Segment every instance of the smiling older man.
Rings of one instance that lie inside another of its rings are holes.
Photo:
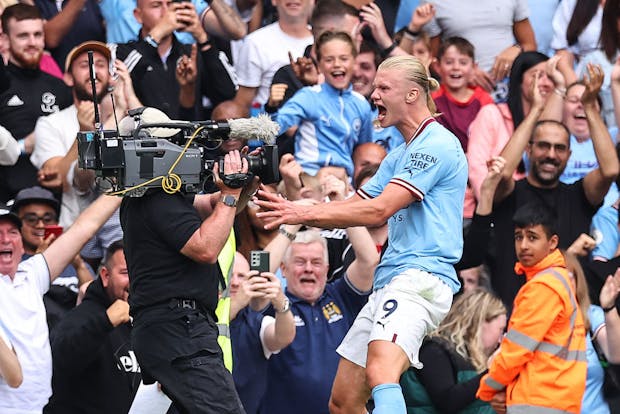
[[[120,198],[102,196],[80,215],[71,228],[54,242],[46,251],[27,260],[21,261],[24,248],[20,231],[21,221],[18,216],[4,210],[0,212],[0,308],[10,341],[19,357],[23,372],[23,383],[19,388],[13,389],[0,379],[0,413],[41,413],[51,394],[52,363],[45,312],[42,297],[48,290],[53,281],[74,257],[82,246],[99,228],[120,204]]]

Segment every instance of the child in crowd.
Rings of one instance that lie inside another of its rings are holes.
[[[457,136],[460,141],[464,151],[467,152],[468,144],[468,132],[469,126],[483,106],[493,103],[493,98],[479,86],[472,87],[468,83],[475,70],[474,46],[464,38],[458,37],[452,37],[445,40],[438,51],[438,69],[441,80],[440,88],[432,94],[438,111],[441,115],[437,117],[438,121]],[[475,200],[473,192],[468,184],[465,201],[464,216],[467,220],[472,217],[475,206]]]
[[[315,175],[322,166],[336,166],[345,168],[349,176],[353,176],[353,164],[351,156],[355,144],[372,141],[372,118],[370,105],[362,95],[352,90],[351,82],[357,49],[350,35],[344,32],[326,31],[316,41],[316,52],[319,69],[325,78],[325,83],[302,88],[278,110],[275,119],[283,132],[292,127],[297,127],[295,134],[295,157],[306,173]]]
[[[514,228],[514,243],[518,262],[515,267],[517,274],[525,274],[526,283],[519,291],[516,297],[507,333],[501,343],[500,349],[491,362],[488,373],[481,380],[477,395],[479,399],[490,402],[495,408],[505,400],[508,413],[525,412],[547,412],[580,413],[585,388],[587,364],[585,356],[586,342],[583,314],[579,308],[564,258],[558,247],[559,240],[554,212],[541,203],[528,203],[517,210],[513,218]]]
[[[440,115],[437,120],[457,136],[461,143],[464,151],[467,151],[469,125],[473,120],[482,106],[493,103],[492,97],[479,86],[470,86],[469,81],[475,69],[474,46],[464,38],[458,37],[452,37],[445,40],[438,51],[438,69],[441,81],[439,90],[435,91],[432,95]]]

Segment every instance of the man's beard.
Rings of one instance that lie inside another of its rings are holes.
[[[563,173],[565,168],[559,168],[556,173],[550,176],[546,173],[544,178],[539,171],[538,166],[539,165],[533,164],[530,172],[539,183],[545,186],[552,186],[558,183],[560,177]],[[551,162],[555,165],[559,167],[559,163],[552,161]],[[545,160],[538,162],[541,163],[545,161]]]
[[[17,52],[11,49],[10,50],[11,55],[16,62],[17,62],[20,67],[27,69],[38,69],[43,52],[41,51],[34,57],[28,57],[23,53]]]
[[[81,84],[74,84],[74,91],[76,96],[79,101],[93,101],[92,88],[88,87],[88,88]],[[109,83],[106,83],[101,90],[97,95],[97,103],[101,103],[102,99],[108,94]]]

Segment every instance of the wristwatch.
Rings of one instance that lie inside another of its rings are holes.
[[[285,298],[281,309],[279,309],[275,310],[279,313],[285,313],[289,311],[290,309],[290,302],[288,298],[286,296]]]
[[[151,46],[155,48],[156,48],[159,46],[159,42],[158,42],[150,35],[148,35],[144,37],[143,40]]]
[[[238,201],[234,196],[230,195],[223,195],[220,201],[225,205],[229,207],[237,207],[237,203]]]

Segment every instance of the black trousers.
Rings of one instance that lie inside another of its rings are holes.
[[[245,414],[235,389],[231,373],[224,366],[221,349],[217,342],[218,333],[217,326],[210,316],[195,309],[170,309],[165,307],[142,313],[134,321],[132,332],[132,342],[142,373],[144,383],[160,382],[163,392],[174,402],[172,412],[184,413],[225,414]]]

